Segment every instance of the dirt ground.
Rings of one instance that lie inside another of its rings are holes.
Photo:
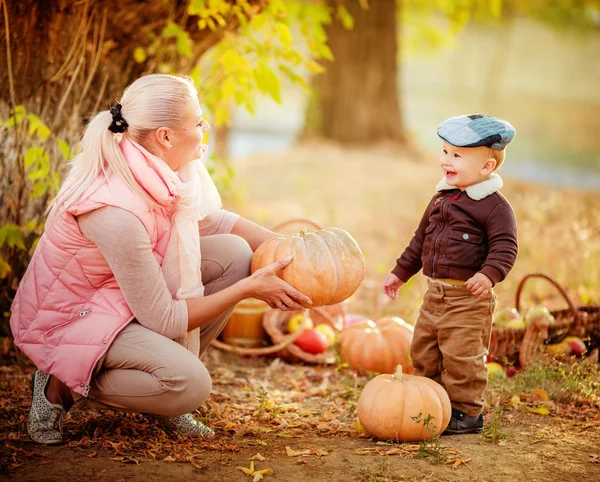
[[[238,467],[249,467],[253,461],[256,470],[273,469],[263,480],[292,482],[317,481],[533,481],[600,481],[600,413],[597,403],[576,405],[552,405],[548,415],[535,414],[524,405],[505,406],[494,431],[486,435],[442,437],[438,445],[384,444],[370,438],[357,422],[356,403],[366,380],[338,367],[317,367],[287,364],[276,359],[253,359],[224,354],[212,347],[203,358],[213,378],[213,394],[197,415],[218,433],[212,442],[166,435],[156,423],[140,415],[71,411],[65,423],[65,445],[43,448],[30,442],[24,429],[31,396],[29,388],[33,366],[7,359],[0,366],[0,480],[31,481],[149,481],[182,480],[247,481],[261,479],[245,475]],[[364,252],[368,267],[367,278],[377,284],[408,240],[440,174],[435,160],[424,165],[413,159],[400,159],[392,150],[343,152],[327,146],[304,146],[287,156],[257,156],[234,165],[237,175],[233,194],[224,200],[227,207],[270,227],[290,218],[308,217],[328,226],[340,226],[353,234]],[[520,274],[549,266],[542,238],[535,237],[538,249],[525,249],[512,277],[496,291],[502,303],[511,303]],[[418,277],[406,286],[398,301],[387,305],[385,309],[413,322],[423,292],[424,280]],[[558,256],[562,263],[553,266],[569,274],[588,265]],[[534,220],[518,213],[519,220],[537,227],[551,212],[538,208]],[[363,297],[350,308],[369,314],[368,302]],[[599,274],[590,268],[590,273],[581,271],[579,278],[595,283]],[[519,211],[519,187],[513,187],[513,205]],[[581,206],[597,206],[598,196],[590,196]],[[486,425],[491,426],[494,413],[488,409],[485,413]],[[544,199],[552,206],[555,194],[543,192]],[[572,194],[558,193],[557,199],[567,202]],[[556,246],[563,252],[572,252],[571,248]]]

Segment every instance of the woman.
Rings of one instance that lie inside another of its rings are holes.
[[[223,209],[217,191],[204,166],[206,151],[201,138],[210,127],[203,118],[195,88],[188,78],[157,74],[140,78],[126,89],[120,104],[95,116],[85,130],[80,153],[73,161],[68,176],[51,206],[44,232],[19,287],[12,308],[11,327],[16,343],[38,368],[32,380],[32,403],[27,426],[30,437],[37,442],[47,444],[62,442],[62,418],[74,403],[95,408],[152,414],[170,430],[209,437],[215,433],[189,414],[202,404],[211,392],[211,379],[199,357],[222,330],[236,303],[248,297],[258,298],[281,310],[295,310],[310,306],[311,300],[278,277],[276,272],[291,261],[285,258],[250,275],[251,256],[259,245],[276,234]]]

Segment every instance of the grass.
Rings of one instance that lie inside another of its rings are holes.
[[[600,407],[600,371],[597,366],[591,364],[576,362],[565,362],[554,360],[550,362],[540,361],[527,366],[513,377],[507,379],[495,378],[491,379],[488,391],[488,404],[492,406],[507,404],[516,395],[532,403],[550,401],[557,403],[578,403],[585,402]]]
[[[495,443],[508,439],[508,434],[503,429],[503,425],[502,416],[504,412],[504,407],[494,407],[491,411],[490,416],[481,434],[481,436],[486,442]]]

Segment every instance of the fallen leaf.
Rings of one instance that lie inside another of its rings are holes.
[[[259,453],[257,453],[250,459],[253,460],[264,461],[267,459]]]
[[[354,423],[354,429],[358,432],[365,432],[365,429],[360,422],[359,423],[358,421]]]
[[[295,457],[305,455],[310,455],[310,449],[308,449],[296,451],[287,446],[286,447],[286,453],[288,457]]]
[[[176,462],[177,460],[177,459],[170,455],[163,459],[164,462]]]
[[[97,456],[97,451],[96,453],[95,451],[87,455],[88,458],[93,458]]]
[[[542,415],[548,415],[550,412],[547,406],[541,406],[540,407],[536,407],[531,409],[528,409],[529,412],[536,413]]]
[[[254,477],[253,480],[260,480],[263,476],[268,475],[272,475],[273,470],[269,468],[260,470],[255,470],[254,461],[251,461],[249,468],[243,467],[237,467],[237,471],[238,470],[242,471],[245,475]],[[261,477],[258,479],[256,477],[257,475]]]

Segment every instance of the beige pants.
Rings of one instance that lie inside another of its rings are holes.
[[[484,404],[484,391],[487,385],[487,370],[484,359],[488,352],[490,342],[492,318],[496,303],[496,296],[492,290],[488,296],[481,298],[474,297],[466,287],[452,287],[430,280],[415,328],[411,351],[411,355],[416,375],[429,377],[441,384],[447,391],[453,407],[471,416],[475,416],[482,412]]]
[[[133,321],[120,332],[108,350],[96,376],[92,380],[88,398],[80,398],[76,401],[79,406],[130,412],[175,415],[188,413],[200,407],[209,396],[212,386],[210,375],[202,362],[183,346]],[[217,292],[250,275],[250,264],[252,253],[246,242],[241,237],[230,235],[214,235],[201,238],[202,259],[201,270],[206,295]],[[223,329],[233,308],[203,326],[200,336],[200,354],[202,354]]]

